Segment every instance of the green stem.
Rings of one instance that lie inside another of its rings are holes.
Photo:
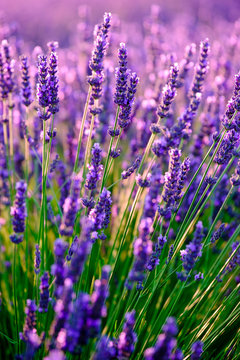
[[[16,330],[17,348],[18,354],[20,353],[19,342],[19,337],[18,322],[17,305],[17,297],[16,280],[16,260],[17,244],[14,244],[14,255],[13,272],[13,288],[14,304],[15,320]]]
[[[79,133],[78,144],[75,161],[73,171],[74,173],[77,172],[79,156],[80,151],[81,147],[82,140],[85,123],[87,115],[88,109],[91,93],[92,88],[90,85],[89,88],[87,98],[84,109],[81,125],[80,131]]]

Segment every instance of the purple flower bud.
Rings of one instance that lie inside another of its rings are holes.
[[[239,134],[234,130],[230,130],[230,131],[226,133],[220,146],[216,154],[215,161],[216,163],[220,165],[228,163],[228,162],[231,158],[233,154],[233,151],[237,142],[239,141]]]
[[[49,103],[49,97],[48,78],[48,71],[47,60],[47,56],[41,55],[39,55],[38,60],[39,58],[38,71],[38,79],[37,90],[37,94],[39,105],[43,108],[44,108],[48,107]],[[48,119],[43,119],[46,120]]]
[[[138,186],[143,188],[150,187],[151,183],[151,179],[152,175],[151,176],[150,172],[144,180],[141,174],[138,174],[136,177],[136,182],[138,185]]]
[[[166,264],[167,264],[171,261],[174,251],[174,245],[172,244],[169,249],[168,258],[167,256]]]
[[[194,276],[195,281],[198,281],[204,278],[204,277],[203,273],[200,272]]]
[[[89,217],[93,222],[93,231],[97,231],[99,230],[106,229],[107,228],[110,221],[111,209],[112,202],[111,197],[111,193],[105,188],[103,188],[102,192],[99,197],[99,201],[96,205],[90,212]]]
[[[197,65],[195,69],[195,74],[192,87],[190,96],[194,98],[197,93],[202,93],[202,89],[204,80],[208,69],[208,59],[210,48],[209,41],[210,40],[206,39],[200,43],[200,51],[199,60]]]

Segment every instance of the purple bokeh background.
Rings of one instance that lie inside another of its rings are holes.
[[[78,10],[79,6],[87,4],[91,9],[90,16],[90,21],[94,24],[100,21],[104,12],[109,11],[117,13],[122,22],[136,22],[141,26],[144,18],[149,12],[152,4],[160,5],[162,9],[162,20],[167,22],[172,21],[174,27],[174,17],[182,15],[184,24],[184,17],[191,17],[191,21],[197,25],[199,22],[214,29],[219,20],[236,21],[240,16],[240,0],[157,0],[154,1],[150,0],[106,0],[102,1],[98,0],[90,0],[86,1],[80,0],[1,0],[0,5],[0,9],[8,22],[13,22],[17,24],[23,38],[34,43],[42,44],[51,39],[55,39],[59,41],[62,46],[68,43],[69,35],[76,27],[78,20]]]

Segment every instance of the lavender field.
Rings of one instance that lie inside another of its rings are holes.
[[[236,1],[183,1],[182,6],[175,0],[159,5],[139,0],[139,4],[124,0],[117,3],[90,1],[90,6],[74,0],[58,2],[47,0],[36,2],[3,0],[0,18],[0,317],[0,359],[91,360],[207,360],[240,360],[240,19],[240,3]]]

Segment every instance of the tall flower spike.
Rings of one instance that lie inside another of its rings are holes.
[[[150,271],[153,271],[159,263],[159,258],[162,252],[164,246],[167,241],[166,237],[161,235],[159,236],[156,245],[155,243],[155,248],[153,252],[152,253],[147,265],[147,269]]]
[[[121,174],[122,179],[124,180],[131,176],[134,172],[134,171],[138,169],[141,162],[142,156],[137,156],[137,157],[134,161],[132,165],[126,170],[124,170]]]
[[[174,318],[173,317],[169,317],[166,321],[165,325],[163,327],[163,333],[159,336],[157,341],[154,347],[147,349],[144,353],[145,360],[166,359],[177,359],[176,355],[178,355],[182,355],[181,354],[179,349],[178,348],[175,352],[174,349],[177,345],[177,341],[175,338],[177,334],[178,330],[176,322]],[[183,358],[180,356],[180,360],[181,359]]]
[[[169,152],[170,158],[169,163],[169,167],[168,171],[165,175],[165,181],[163,190],[162,195],[163,200],[166,202],[166,207],[169,208],[173,206],[178,195],[179,190],[178,187],[179,179],[180,165],[180,161],[181,151],[178,149],[171,149]]]
[[[105,188],[103,188],[101,195],[100,193],[99,201],[96,205],[90,212],[89,217],[93,222],[93,231],[95,231],[102,230],[107,228],[110,221],[111,209],[112,202],[111,197],[111,193]]]
[[[175,200],[177,201],[181,199],[182,195],[182,191],[184,187],[187,176],[190,170],[190,159],[188,158],[186,158],[181,165],[179,176],[177,184]]]
[[[189,273],[193,268],[198,259],[198,258],[202,256],[202,243],[201,243],[203,239],[203,226],[201,221],[199,221],[196,226],[196,230],[195,231],[193,240],[187,245],[185,250],[181,250],[181,258],[183,265],[184,271],[176,274],[181,281],[186,281],[189,275]]]
[[[135,344],[137,340],[137,336],[133,330],[135,323],[135,312],[134,310],[131,312],[126,314],[125,318],[125,322],[123,327],[123,331],[121,332],[119,336],[118,347],[118,354],[120,358],[130,358],[134,350]]]
[[[100,143],[95,143],[92,149],[92,159],[91,163],[88,167],[89,171],[86,177],[86,182],[85,187],[90,190],[92,190],[96,188],[97,186],[97,181],[99,181],[101,177],[103,166],[101,165],[102,155],[101,156],[102,150],[99,144]]]
[[[106,317],[107,313],[105,302],[108,296],[108,281],[111,268],[110,266],[106,265],[102,268],[102,273],[101,280],[96,280],[94,284],[94,291],[91,297],[91,309],[89,317],[89,326],[90,336],[93,337],[99,335],[101,326],[101,319],[102,317]]]
[[[126,102],[127,84],[128,77],[127,60],[127,51],[126,47],[124,43],[120,43],[120,47],[118,51],[119,65],[119,66],[116,70],[115,76],[116,78],[116,87],[114,97],[114,101],[117,105],[121,105],[124,106]]]
[[[50,56],[48,72],[49,75],[48,80],[48,87],[49,95],[48,93],[49,99],[49,109],[50,113],[55,114],[59,111],[59,104],[58,89],[59,87],[58,82],[59,84],[58,75],[58,60],[56,52],[51,52]]]
[[[32,100],[31,89],[29,71],[28,60],[27,56],[23,55],[20,58],[21,62],[22,80],[22,100],[23,104],[27,107],[32,103],[33,99]]]
[[[67,322],[65,326],[64,333],[65,340],[61,346],[64,350],[68,350],[70,353],[77,354],[81,354],[82,346],[86,345],[89,339],[88,325],[90,308],[90,297],[88,294],[80,293],[77,299],[74,303],[69,316]]]
[[[45,272],[41,278],[41,282],[39,287],[40,291],[40,295],[39,308],[39,312],[46,312],[48,311],[49,297],[49,276],[48,272]]]
[[[37,276],[40,272],[41,256],[41,254],[40,249],[38,244],[36,244],[35,249],[35,258],[34,267],[34,271],[36,274]]]
[[[129,124],[131,119],[131,115],[132,107],[134,103],[135,96],[137,88],[137,85],[139,81],[139,79],[136,73],[132,73],[130,79],[130,84],[127,92],[125,104],[121,106],[121,109],[118,120],[119,126],[122,128],[126,128]]]
[[[179,72],[178,64],[174,64],[170,69],[170,75],[168,83],[163,89],[162,94],[162,100],[160,105],[157,111],[157,115],[162,119],[166,117],[169,111],[171,105],[176,95],[176,89],[178,72]]]
[[[199,60],[197,65],[195,69],[195,74],[192,87],[191,90],[190,97],[195,97],[197,93],[202,93],[202,89],[204,80],[208,69],[208,60],[210,48],[209,40],[207,39],[206,39],[200,43],[200,51]]]
[[[107,40],[110,26],[111,24],[111,13],[105,13],[104,16],[104,21],[99,30],[97,34],[91,59],[89,65],[90,69],[94,72],[101,72],[103,69],[103,60],[108,44]]]
[[[9,43],[8,42],[5,38],[2,42],[2,45],[4,57],[4,76],[6,87],[6,89],[8,93],[12,93],[14,88],[13,71],[14,64],[14,60],[11,59]]]
[[[76,215],[79,209],[80,203],[79,195],[80,191],[81,179],[79,175],[75,175],[73,179],[72,186],[72,190],[70,196],[68,196],[65,200],[63,207],[63,215],[62,222],[59,229],[61,235],[70,236],[73,234],[74,226]]]
[[[226,133],[220,146],[216,154],[214,161],[218,164],[220,165],[228,163],[228,162],[231,158],[233,154],[233,151],[235,147],[239,140],[239,135],[235,130],[231,130]]]
[[[194,343],[193,344],[191,348],[191,360],[198,360],[200,359],[203,352],[203,343],[200,341],[198,341]]]
[[[4,66],[3,57],[1,51],[0,52],[0,87],[1,99],[6,99],[8,96],[8,89],[6,81],[4,75]]]
[[[23,333],[20,333],[20,337],[23,341],[27,341],[29,337],[29,333],[36,328],[36,315],[37,307],[34,301],[29,299],[27,301],[26,309],[25,307],[25,312],[26,316],[24,325],[23,329]]]
[[[27,187],[26,183],[22,180],[16,183],[16,195],[15,199],[14,206],[11,207],[12,223],[15,234],[11,235],[10,237],[11,241],[17,244],[18,243],[23,241],[23,234],[25,230],[25,220],[27,215],[26,204],[26,191]]]
[[[56,297],[60,297],[64,283],[64,281],[66,273],[66,269],[64,265],[64,261],[65,259],[64,255],[67,248],[67,243],[65,242],[61,239],[56,239],[54,245],[55,263],[52,265],[51,270],[52,275],[55,276],[55,292],[54,292]]]
[[[38,75],[37,92],[37,96],[38,102],[41,108],[39,111],[39,115],[40,119],[45,121],[49,119],[50,115],[48,111],[47,112],[47,108],[49,104],[49,98],[48,77],[48,73],[47,56],[43,55],[39,55],[38,58]]]

